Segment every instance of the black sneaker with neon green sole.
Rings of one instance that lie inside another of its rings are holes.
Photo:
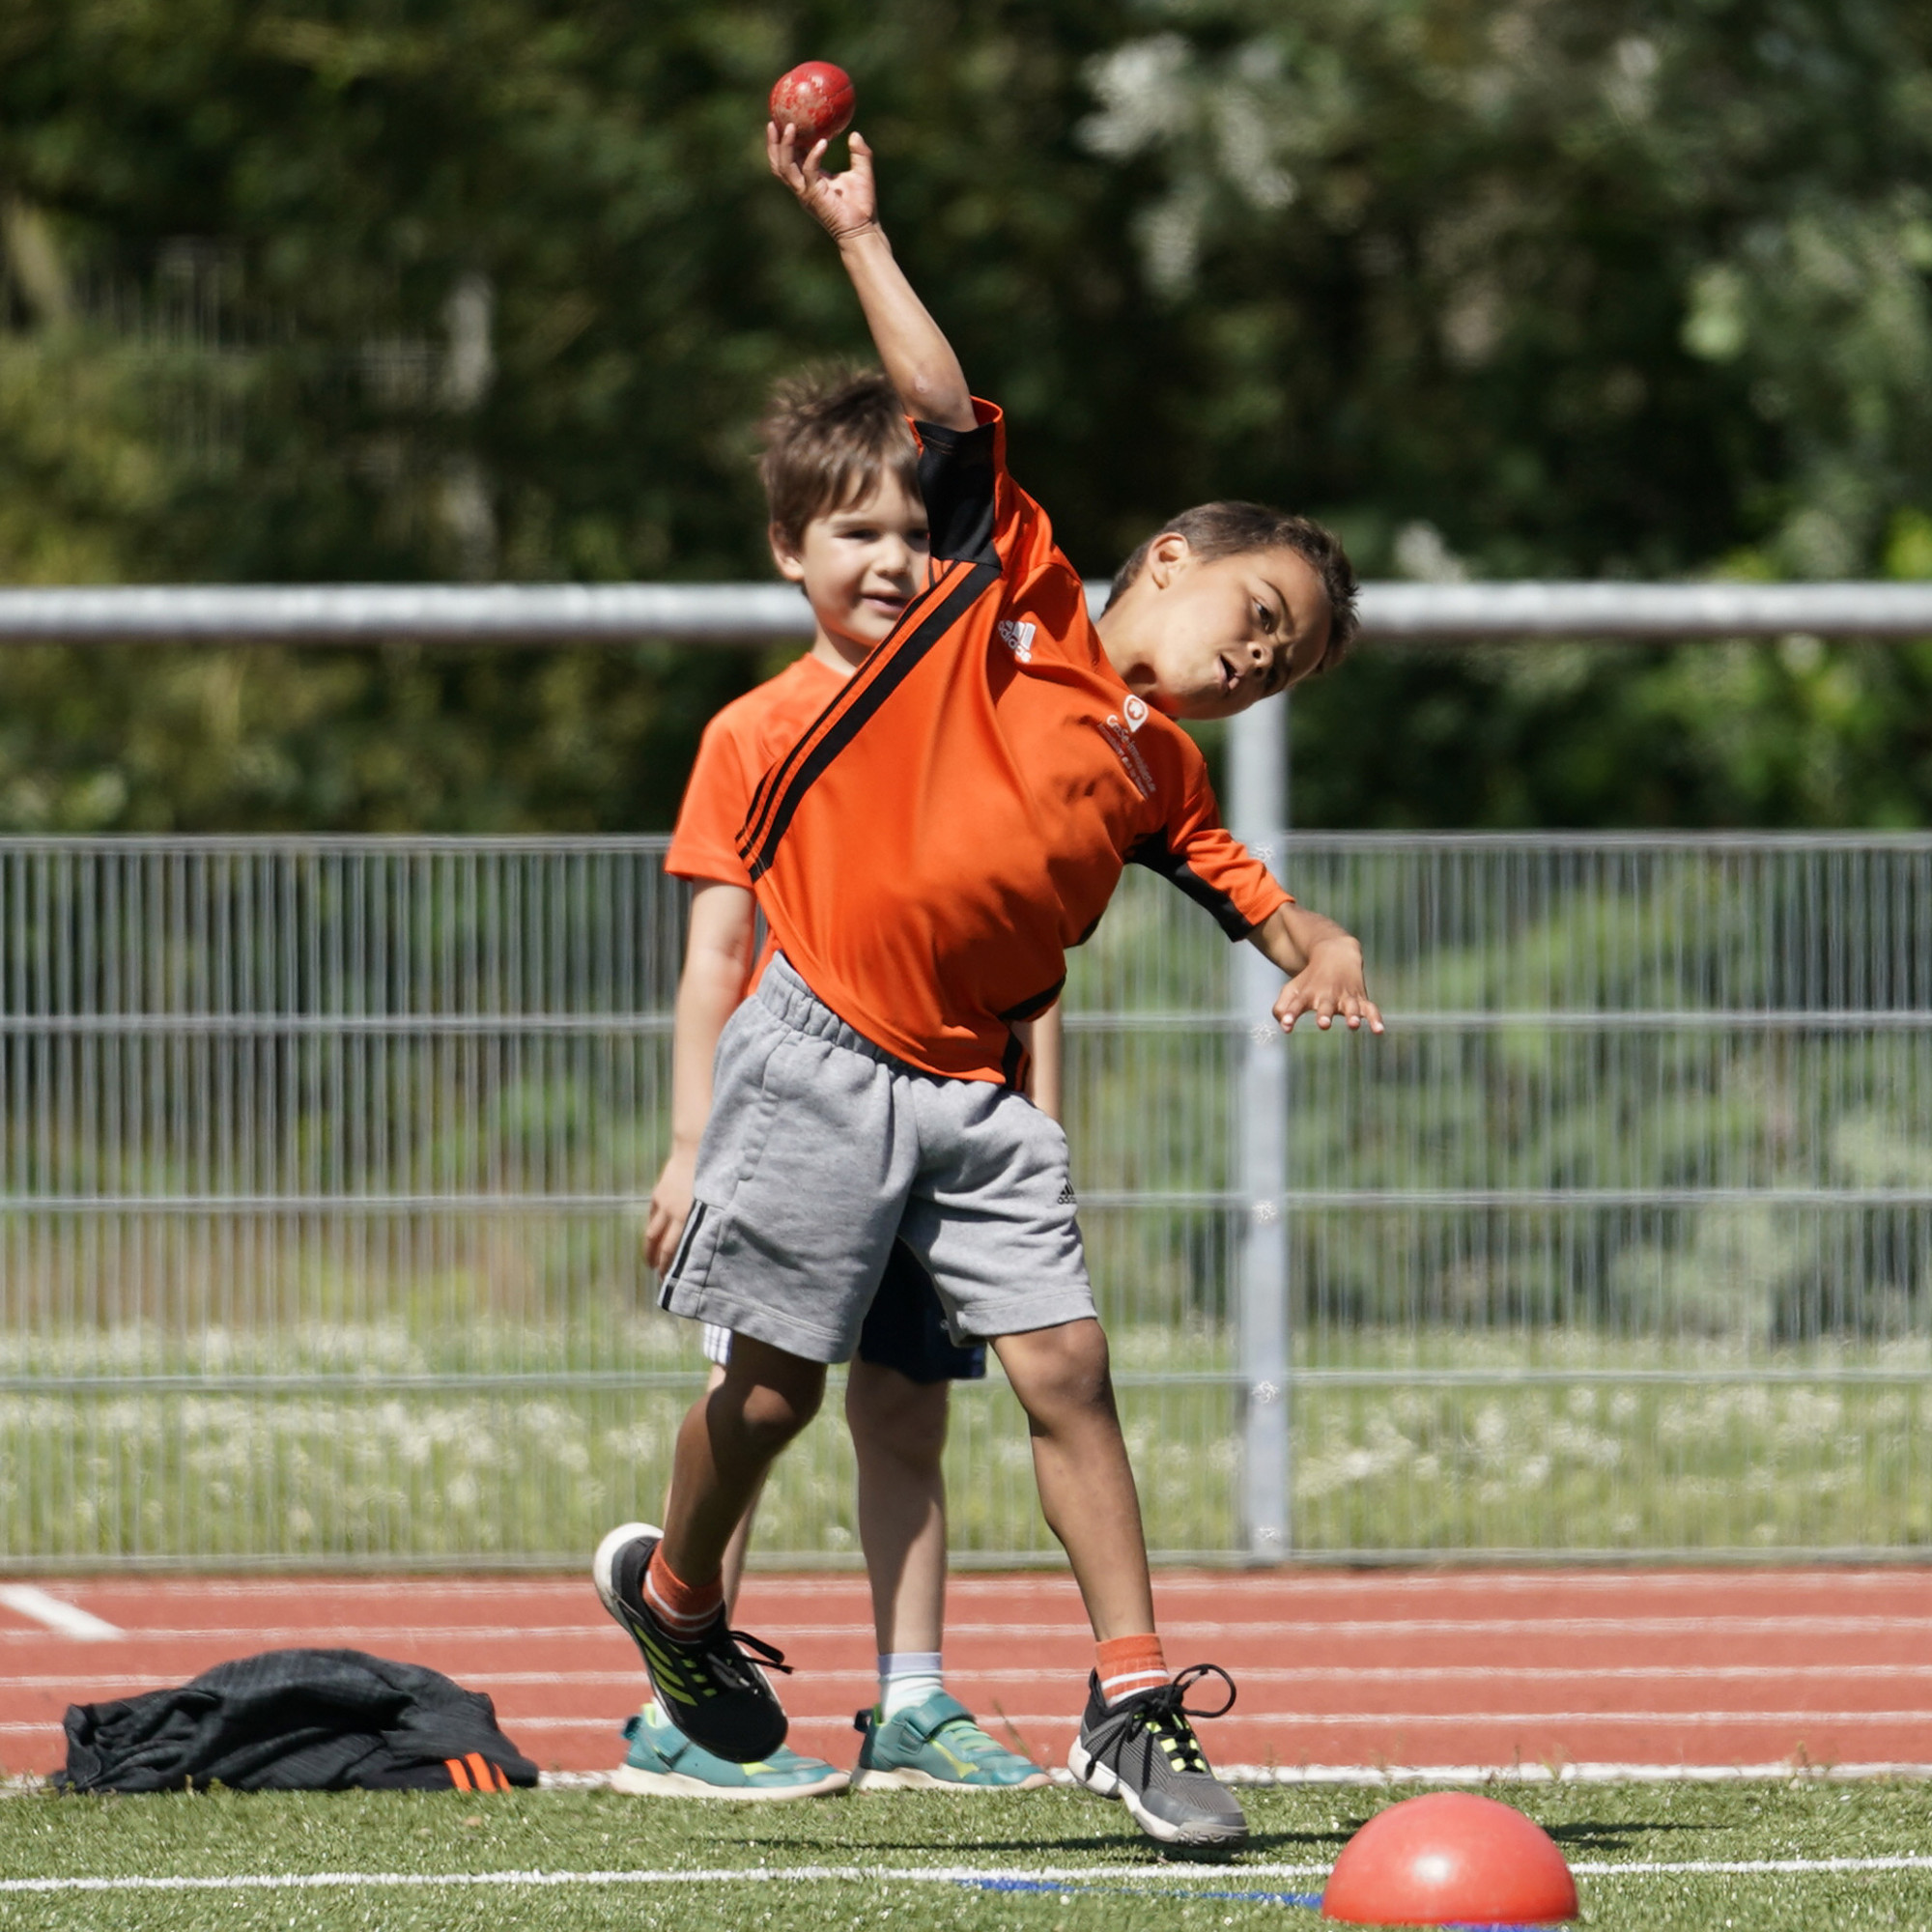
[[[1190,1717],[1221,1717],[1236,1701],[1233,1681],[1216,1665],[1200,1664],[1181,1671],[1171,1683],[1133,1694],[1111,1706],[1102,1699],[1097,1674],[1090,1679],[1090,1697],[1078,1738],[1069,1750],[1068,1767],[1076,1780],[1102,1796],[1121,1799],[1145,1833],[1163,1844],[1232,1848],[1247,1838],[1247,1820],[1236,1797],[1214,1777],[1193,1731]],[[1228,1687],[1228,1701],[1216,1711],[1188,1711],[1183,1704],[1184,1691],[1208,1673],[1220,1677]]]
[[[642,1589],[645,1570],[663,1533],[645,1523],[627,1523],[606,1534],[593,1558],[592,1577],[605,1608],[637,1641],[661,1708],[685,1738],[717,1756],[740,1764],[769,1761],[783,1744],[787,1730],[786,1716],[751,1650],[775,1669],[787,1670],[781,1653],[748,1634],[729,1631],[724,1611],[694,1636],[668,1631],[650,1607]]]

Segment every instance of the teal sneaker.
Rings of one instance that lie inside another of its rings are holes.
[[[843,1793],[851,1782],[850,1775],[825,1762],[802,1756],[781,1746],[768,1760],[739,1764],[713,1754],[685,1737],[652,1704],[626,1721],[622,1731],[631,1744],[625,1762],[611,1774],[611,1788],[634,1795],[694,1797],[745,1801],[786,1801]]]
[[[852,1785],[858,1791],[930,1789],[964,1791],[1033,1789],[1049,1784],[1049,1775],[1037,1765],[999,1745],[977,1724],[970,1711],[942,1690],[883,1724],[875,1709],[858,1712],[854,1721],[864,1740]]]

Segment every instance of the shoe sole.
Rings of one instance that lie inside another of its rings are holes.
[[[850,1787],[850,1775],[837,1771],[816,1782],[785,1787],[720,1787],[683,1774],[652,1772],[625,1764],[611,1775],[611,1789],[634,1796],[718,1800],[729,1802],[778,1803],[841,1795]]]
[[[1015,1783],[1001,1785],[969,1783],[945,1779],[915,1768],[885,1769],[860,1769],[851,1776],[853,1792],[879,1792],[916,1790],[933,1790],[965,1795],[994,1794],[1041,1788],[1052,1783],[1049,1775],[1042,1771]]]
[[[607,1612],[630,1634],[634,1634],[615,1590],[613,1571],[615,1555],[626,1545],[640,1538],[662,1540],[663,1531],[655,1525],[633,1521],[614,1528],[602,1539],[594,1555],[591,1570],[593,1583]]]
[[[1195,1826],[1178,1825],[1151,1814],[1138,1797],[1112,1770],[1094,1761],[1076,1739],[1068,1753],[1067,1766],[1075,1780],[1101,1797],[1122,1802],[1143,1831],[1158,1842],[1180,1845],[1224,1847],[1241,1844],[1249,1834],[1245,1823],[1238,1826],[1215,1825],[1207,1821]]]

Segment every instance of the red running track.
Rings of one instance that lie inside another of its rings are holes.
[[[1170,1662],[1218,1662],[1240,1683],[1238,1707],[1202,1734],[1218,1765],[1432,1770],[1548,1766],[1703,1769],[1786,1765],[1932,1766],[1932,1569],[1756,1572],[1163,1573],[1156,1587]],[[346,1645],[432,1665],[493,1696],[508,1733],[548,1769],[607,1770],[622,1755],[617,1726],[644,1694],[636,1653],[581,1577],[227,1579],[134,1577],[0,1586],[0,1759],[10,1773],[46,1773],[62,1762],[64,1708],[183,1681],[223,1659],[284,1645]],[[1061,1575],[955,1577],[946,1656],[951,1686],[997,1732],[1009,1725],[1042,1761],[1062,1762],[1083,1699],[1092,1645],[1075,1591]],[[739,1621],[784,1647],[798,1673],[781,1683],[796,1747],[845,1764],[856,1750],[850,1714],[874,1694],[868,1605],[861,1577],[753,1577]],[[71,1605],[111,1629],[83,1635],[50,1627]]]

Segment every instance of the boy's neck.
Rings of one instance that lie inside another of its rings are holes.
[[[819,623],[808,654],[842,677],[851,676],[869,654],[869,648],[855,641],[835,637]]]
[[[1133,695],[1143,698],[1158,711],[1172,710],[1159,696],[1157,677],[1152,667],[1151,649],[1147,648],[1131,617],[1123,622],[1124,613],[1118,603],[1095,623],[1105,656],[1116,674]]]

